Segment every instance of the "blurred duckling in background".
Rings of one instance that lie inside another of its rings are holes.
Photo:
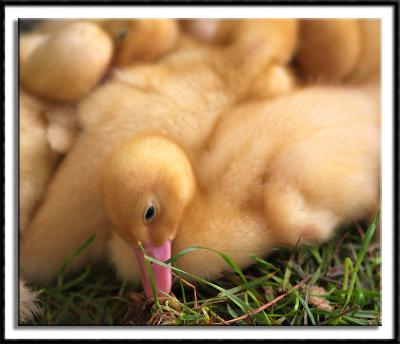
[[[113,55],[111,65],[119,67],[144,62],[153,62],[172,51],[176,46],[180,35],[180,31],[178,21],[174,19],[60,19],[55,20],[45,20],[41,22],[36,30],[38,34],[54,34],[73,26],[77,23],[83,23],[96,26],[109,36],[113,44]],[[100,45],[99,37],[92,44],[96,42]]]
[[[381,39],[380,20],[376,19],[305,19],[300,21],[299,41],[298,50],[296,54],[296,62],[303,77],[311,81],[326,82],[349,81],[361,81],[367,78],[380,68],[380,56],[381,52],[380,45]]]
[[[56,155],[52,150],[47,137],[47,124],[43,114],[48,105],[20,89],[19,98],[19,207],[19,229],[20,233],[25,231],[34,212],[39,205],[56,163]],[[27,287],[24,280],[20,278],[19,283],[19,321],[24,322],[28,321],[33,315],[39,313],[39,309],[36,304],[37,298],[37,294]]]
[[[212,42],[218,29],[218,25],[220,24],[221,20],[215,19],[193,19],[189,20],[180,20],[180,24],[184,31],[190,34],[191,36],[200,41],[210,43]]]
[[[19,233],[24,233],[27,229],[31,220],[43,197],[47,186],[62,155],[68,152],[78,131],[74,117],[68,113],[69,109],[63,106],[51,104],[35,97],[20,88],[19,99],[19,222]],[[23,323],[39,310],[35,305],[36,294],[27,288],[24,281],[20,280],[19,318]]]
[[[75,271],[86,263],[104,257],[105,245],[114,224],[104,209],[104,196],[101,187],[102,176],[109,154],[122,142],[141,133],[158,133],[171,139],[195,155],[210,134],[219,115],[239,101],[245,101],[249,96],[249,91],[256,80],[272,66],[285,66],[293,55],[297,39],[297,20],[257,20],[240,26],[250,34],[235,34],[233,39],[222,46],[197,43],[188,37],[183,37],[176,50],[153,65],[145,64],[117,70],[99,87],[77,105],[81,125],[84,130],[58,169],[48,188],[45,196],[28,229],[21,237],[21,265],[25,276],[30,280],[42,283],[51,281],[57,274],[66,257],[94,233],[97,239],[69,265],[69,272]],[[177,200],[176,216],[184,212],[179,207],[183,199],[191,199],[190,186],[186,191],[182,189]],[[153,242],[146,242],[147,247],[158,247],[161,238]],[[168,254],[168,244],[158,252]],[[171,176],[171,183],[174,178],[171,173],[165,173]],[[178,219],[170,219],[173,224]]]
[[[22,86],[31,93],[44,99],[62,102],[76,101],[85,95],[97,84],[107,68],[111,60],[113,52],[112,42],[108,35],[99,27],[93,23],[83,22],[77,22],[66,26],[54,33],[45,33],[35,32],[23,36],[21,42],[23,57],[20,67],[21,73],[20,77]]]
[[[47,137],[47,125],[44,113],[48,105],[32,96],[20,89],[19,109],[20,107],[20,138],[19,147],[20,151],[19,160],[20,172],[19,176],[20,206],[20,231],[24,231],[26,228],[34,211],[39,204],[45,189],[46,184],[50,178],[52,172],[55,165],[55,155],[51,148],[50,144]]]

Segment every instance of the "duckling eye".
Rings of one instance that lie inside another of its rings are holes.
[[[156,207],[155,206],[151,204],[152,205],[149,205],[144,214],[144,220],[146,223],[150,223],[155,217],[157,213]]]

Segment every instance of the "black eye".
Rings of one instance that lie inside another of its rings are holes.
[[[149,223],[155,218],[157,211],[156,212],[156,207],[153,205],[149,205],[144,214],[144,221],[148,223]]]

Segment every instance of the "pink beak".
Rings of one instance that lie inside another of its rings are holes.
[[[172,283],[172,274],[171,269],[158,265],[155,263],[150,263],[151,268],[156,288],[159,296],[165,296],[159,291],[162,291],[168,294],[170,292]],[[146,255],[156,259],[163,262],[171,258],[171,241],[167,240],[163,245],[158,247],[146,244],[144,246],[145,251]],[[139,250],[135,250],[135,253],[139,262],[141,270],[142,283],[143,287],[146,297],[151,298],[153,297],[153,295],[147,270],[145,261],[143,253]]]

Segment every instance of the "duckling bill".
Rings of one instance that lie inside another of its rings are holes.
[[[172,276],[171,269],[155,264],[151,264],[150,267],[154,279],[154,283],[157,290],[168,294],[170,292],[172,283]],[[167,240],[163,245],[159,246],[154,246],[150,244],[144,245],[144,250],[147,255],[159,260],[160,261],[165,261],[171,258],[171,241]],[[148,273],[144,255],[142,252],[136,249],[135,252],[137,258],[140,265],[140,268],[142,284],[145,295],[149,298],[153,297],[153,294],[150,282],[149,273]]]
[[[151,263],[151,265],[146,264],[144,254],[142,250],[135,249],[135,254],[140,265],[140,268],[142,284],[145,295],[150,299],[153,295],[148,268],[151,269],[156,289],[157,290],[168,294],[170,292],[172,281],[171,269],[155,264]],[[146,243],[144,246],[144,253],[160,261],[165,261],[171,258],[171,240],[167,240],[160,246],[156,246]],[[146,210],[144,216],[144,221],[149,224],[157,215],[157,207],[151,203]]]

